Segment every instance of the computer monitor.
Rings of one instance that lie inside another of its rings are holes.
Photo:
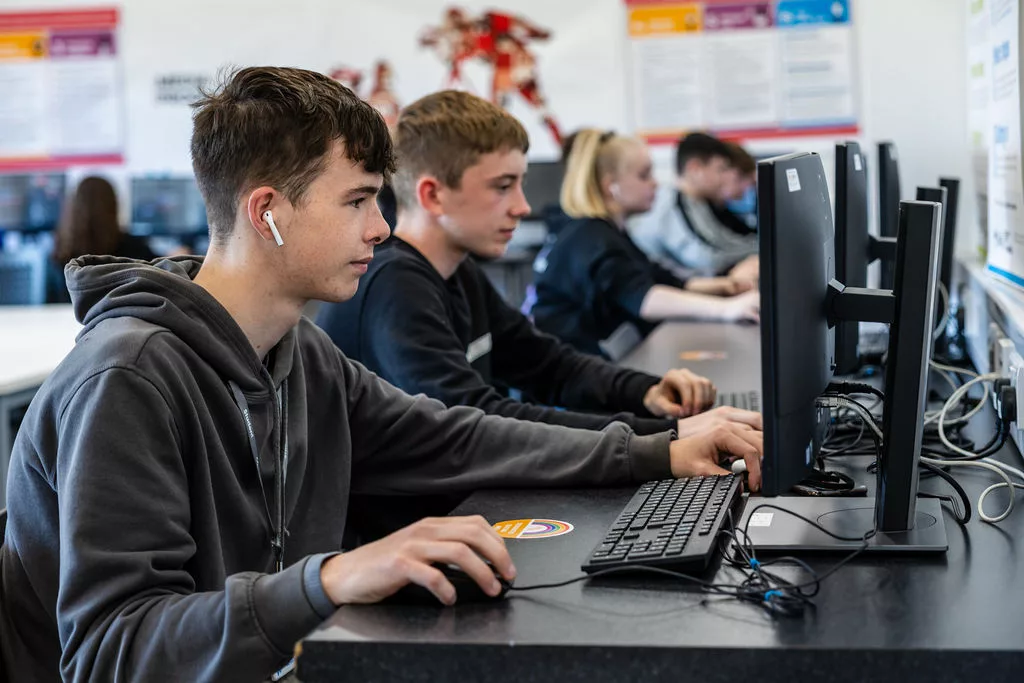
[[[844,142],[835,145],[835,275],[838,280],[851,287],[866,287],[870,245],[870,236],[868,227],[867,164],[857,142]],[[858,351],[859,325],[856,321],[840,321],[835,328],[835,361],[837,374],[850,374],[861,365]]]
[[[64,174],[50,173],[0,175],[0,231],[38,232],[54,230],[59,223],[66,190],[66,178]]]
[[[850,141],[835,145],[835,223],[836,275],[838,280],[851,287],[866,287],[868,277],[868,265],[879,259],[891,266],[896,258],[896,237],[876,237],[869,233],[868,211],[867,165],[858,143]],[[835,343],[836,374],[845,375],[856,371],[861,365],[862,360],[859,346],[859,323],[840,321],[836,325]]]
[[[942,208],[940,225],[944,227],[940,233],[940,242],[938,259],[940,276],[936,284],[944,289],[944,293],[936,298],[936,318],[937,324],[945,316],[948,310],[949,296],[949,286],[941,281],[942,259],[946,246],[945,229],[945,218],[947,203],[947,190],[943,187],[917,187],[916,192],[916,200],[940,203]]]
[[[819,423],[817,401],[832,379],[834,334],[822,312],[835,272],[832,214],[821,161],[817,155],[793,154],[762,162],[758,166],[758,210],[762,337],[762,401],[766,455],[763,466],[763,489],[766,495],[781,495],[808,474],[815,459],[814,437]],[[776,231],[775,226],[785,221],[786,225]]]
[[[763,492],[774,506],[800,511],[843,537],[860,537],[875,528],[871,549],[926,551],[946,550],[945,532],[936,500],[916,502],[917,478],[938,265],[940,206],[926,202],[904,202],[898,207],[899,235],[894,272],[895,291],[848,287],[834,279],[833,219],[823,167],[817,154],[794,154],[762,162],[758,166],[762,339],[762,402],[764,426]],[[873,506],[853,499],[787,497],[783,495],[807,475],[816,459],[816,437],[821,423],[819,397],[828,389],[834,370],[832,326],[837,322],[857,320],[890,323],[889,361],[886,367],[882,454],[879,460],[877,493]],[[748,527],[754,545],[765,550],[819,550],[851,547],[795,519],[779,514],[777,524],[769,522]],[[751,500],[746,515],[757,508],[757,501]]]
[[[883,237],[896,237],[898,228],[898,212],[901,195],[899,175],[898,157],[895,144],[891,142],[883,142],[878,144],[878,182],[879,234]],[[893,269],[891,264],[882,263],[880,287],[884,289],[892,289]]]
[[[940,270],[940,282],[946,287],[947,291],[951,291],[952,285],[952,267],[955,250],[959,187],[960,183],[959,179],[951,178],[939,178],[939,185],[946,190],[946,202],[944,210],[944,224]]]
[[[190,177],[167,177],[157,178],[137,177],[131,179],[131,230],[133,234],[149,236],[189,237],[207,231],[207,221],[205,205],[194,178]]]
[[[564,169],[562,162],[532,162],[528,164],[527,173],[524,185],[524,192],[531,209],[527,220],[542,220],[545,209],[560,205],[560,195]]]

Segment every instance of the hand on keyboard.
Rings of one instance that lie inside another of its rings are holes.
[[[692,417],[682,419],[678,421],[677,430],[679,438],[684,438],[723,424],[733,423],[747,426],[758,431],[762,431],[762,414],[728,406],[722,406]]]
[[[731,472],[720,467],[719,463],[723,456],[741,458],[747,463],[748,483],[752,491],[759,490],[761,482],[761,459],[763,452],[763,433],[750,426],[734,422],[725,422],[685,438],[681,438],[671,444],[670,451],[672,475],[677,478],[708,475],[727,475]]]
[[[656,417],[671,417],[684,418],[705,411],[714,405],[717,393],[715,387],[711,381],[686,369],[675,369],[669,371],[658,384],[652,386],[647,392],[644,398],[644,407]]]

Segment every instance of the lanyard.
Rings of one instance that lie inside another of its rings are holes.
[[[288,460],[287,407],[286,393],[287,380],[276,393],[275,412],[276,422],[280,425],[279,448],[275,450],[276,460],[274,468],[274,513],[272,515],[262,476],[261,459],[248,404],[243,393],[238,385],[232,381],[228,382],[237,406],[241,412],[246,429],[251,452],[256,466],[258,480],[267,516],[271,530],[271,544],[274,556],[276,573],[284,569],[284,514],[286,471]]]

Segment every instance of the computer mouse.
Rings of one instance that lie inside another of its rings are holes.
[[[433,566],[441,571],[452,584],[456,592],[456,604],[466,604],[503,601],[514,582],[506,580],[495,571],[495,575],[501,587],[500,592],[495,596],[491,596],[484,592],[476,581],[457,566],[434,562]],[[417,584],[408,584],[384,601],[388,603],[403,604],[426,605],[440,607],[445,606],[434,594],[427,589]]]

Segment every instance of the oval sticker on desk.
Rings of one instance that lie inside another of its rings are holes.
[[[575,527],[570,523],[558,520],[538,519],[505,520],[492,525],[500,537],[508,539],[531,539],[550,538],[570,533]]]
[[[698,361],[721,360],[727,359],[727,353],[720,351],[693,350],[691,351],[685,351],[680,353],[680,359],[684,361]]]

